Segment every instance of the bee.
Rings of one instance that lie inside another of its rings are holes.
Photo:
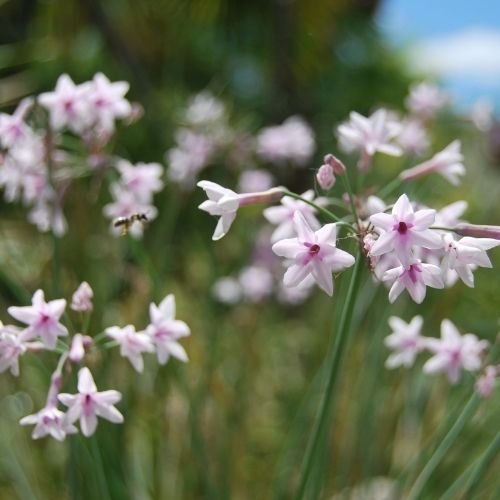
[[[135,222],[139,222],[144,224],[150,221],[145,213],[135,213],[128,217],[119,217],[113,221],[113,226],[117,228],[121,228],[122,232],[121,233],[121,237],[127,234],[131,227]]]

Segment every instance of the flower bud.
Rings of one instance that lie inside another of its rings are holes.
[[[319,169],[316,175],[317,182],[323,190],[327,191],[331,189],[335,184],[336,180],[335,175],[333,169],[330,164],[323,164]]]
[[[78,288],[74,293],[72,297],[71,309],[75,311],[83,312],[87,312],[91,311],[93,307],[92,302],[93,295],[93,291],[90,286],[87,282],[82,282]]]
[[[346,168],[342,161],[335,157],[335,156],[331,154],[327,154],[324,158],[324,162],[325,164],[330,166],[333,170],[334,174],[338,175],[342,175],[346,170]]]
[[[454,227],[453,231],[462,236],[466,236],[480,238],[490,238],[500,240],[500,226],[486,225],[477,225],[466,223],[462,223]]]
[[[491,365],[486,367],[484,374],[477,380],[476,385],[476,389],[479,394],[484,398],[488,398],[492,393],[495,386],[495,381],[498,375],[497,367]]]
[[[80,363],[85,355],[85,348],[92,344],[92,338],[88,336],[85,336],[79,333],[74,335],[71,345],[69,353],[69,359],[74,363]]]

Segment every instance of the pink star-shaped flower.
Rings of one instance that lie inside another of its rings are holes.
[[[32,300],[32,306],[17,307],[13,306],[8,308],[8,313],[17,320],[28,325],[28,326],[21,335],[23,340],[29,340],[39,335],[47,349],[55,349],[58,336],[68,336],[68,329],[58,321],[64,312],[66,305],[66,299],[59,299],[47,302],[45,300],[43,290],[37,290],[34,294]]]
[[[469,371],[476,371],[480,369],[481,365],[481,355],[484,350],[489,345],[487,341],[479,340],[476,335],[469,333],[462,336],[450,320],[444,319],[441,324],[441,339],[427,339],[427,348],[434,352],[434,356],[427,361],[423,368],[424,372],[431,374],[442,372],[446,372],[451,383],[454,384],[458,382],[462,369]]]
[[[78,376],[78,394],[73,394],[62,393],[58,395],[59,401],[69,408],[66,414],[66,420],[71,424],[80,419],[81,432],[87,437],[91,435],[95,432],[97,425],[97,416],[101,417],[113,423],[122,423],[124,419],[122,414],[116,409],[114,405],[121,400],[121,393],[115,390],[110,390],[98,392],[90,370],[86,367],[80,369]]]
[[[333,280],[332,273],[341,271],[353,265],[355,261],[354,257],[345,251],[336,248],[336,224],[326,224],[315,233],[301,212],[296,211],[293,219],[297,237],[279,241],[273,245],[272,250],[278,255],[292,260],[292,263],[284,275],[284,286],[294,287],[298,285],[311,275],[319,286],[329,295],[333,295]]]
[[[371,256],[378,256],[389,252],[394,251],[403,265],[408,265],[413,258],[412,249],[413,246],[419,246],[430,249],[434,249],[441,248],[443,243],[440,235],[428,228],[434,223],[436,210],[428,209],[421,210],[414,212],[410,202],[406,194],[402,194],[393,207],[392,214],[387,214],[382,212],[371,216],[370,220],[375,226],[383,231],[370,250]]]
[[[188,326],[185,322],[175,319],[176,311],[176,306],[174,294],[168,294],[157,307],[153,302],[150,306],[150,317],[151,323],[146,329],[146,333],[150,337],[156,348],[159,364],[165,364],[168,360],[170,355],[182,361],[186,362],[188,358],[184,348],[179,344],[178,340],[183,337],[190,335],[190,330]]]

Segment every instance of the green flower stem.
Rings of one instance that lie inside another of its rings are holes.
[[[306,487],[314,467],[316,457],[321,451],[321,444],[327,439],[322,439],[327,433],[327,427],[332,415],[334,399],[334,391],[339,371],[340,364],[348,336],[358,288],[360,281],[362,266],[362,260],[358,251],[354,268],[352,274],[338,329],[334,341],[331,345],[330,351],[327,356],[327,377],[318,415],[307,446],[305,453],[300,481],[298,489],[294,498],[299,499],[305,498]]]
[[[322,214],[326,217],[341,225],[345,226],[355,233],[355,230],[352,225],[341,219],[335,215],[330,211],[322,207],[311,201],[306,199],[299,195],[295,193],[287,191],[284,191],[283,194],[285,195],[301,201],[315,208],[318,212]]]
[[[348,194],[351,210],[355,218],[356,225],[359,229],[360,223],[359,225],[360,221],[357,211],[354,200],[354,195],[350,184],[349,177],[346,172],[345,174],[341,176],[342,180],[343,180],[344,186]]]
[[[428,481],[432,474],[457,438],[465,425],[475,412],[479,404],[480,398],[475,392],[465,406],[462,412],[459,416],[437,448],[417,478],[407,497],[408,500],[417,500],[420,496]]]

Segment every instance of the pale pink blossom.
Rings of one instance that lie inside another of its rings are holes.
[[[72,310],[82,312],[87,312],[92,311],[93,307],[92,301],[93,297],[93,291],[89,284],[84,280],[78,287],[76,291],[73,293],[72,298],[71,304],[70,306]]]
[[[42,93],[38,98],[39,103],[49,111],[50,123],[51,127],[55,130],[60,130],[66,126],[75,133],[80,133],[84,128],[90,124],[90,118],[86,94],[87,90],[85,85],[75,85],[71,78],[67,74],[63,74],[58,78],[55,90],[51,92]]]
[[[294,214],[298,211],[304,216],[310,226],[315,230],[319,229],[320,224],[315,215],[316,209],[303,201],[292,198],[288,196],[284,196],[281,200],[281,205],[273,207],[266,208],[263,212],[264,217],[272,224],[277,226],[270,238],[272,243],[295,235],[294,222]],[[306,200],[313,201],[315,194],[313,190],[308,190],[300,196]]]
[[[47,302],[45,301],[44,292],[41,290],[37,290],[32,297],[32,305],[20,307],[12,306],[8,308],[8,313],[13,317],[22,323],[28,325],[22,334],[23,340],[30,340],[35,337],[40,336],[47,349],[55,349],[58,336],[68,336],[68,329],[58,321],[64,312],[66,305],[66,299],[58,299]]]
[[[422,155],[429,149],[430,141],[426,130],[420,121],[412,119],[401,122],[401,129],[397,137],[397,142],[403,149],[407,153],[415,155]]]
[[[371,249],[371,255],[377,256],[394,251],[403,265],[407,265],[413,259],[412,247],[417,246],[432,249],[441,248],[442,242],[440,235],[428,228],[434,223],[436,210],[427,209],[414,211],[406,194],[403,194],[394,205],[392,210],[392,214],[381,213],[375,214],[370,216],[370,220],[375,226],[383,231]]]
[[[483,375],[477,380],[476,385],[476,391],[484,398],[489,398],[495,388],[496,380],[500,374],[499,366],[488,365],[485,369]]]
[[[159,364],[165,364],[171,356],[185,362],[189,361],[183,346],[179,343],[179,339],[190,335],[190,329],[186,323],[175,318],[176,314],[176,304],[174,294],[168,294],[158,306],[153,303],[150,304],[150,323],[146,329],[147,334],[155,346],[158,358]]]
[[[86,98],[94,125],[107,134],[113,133],[115,128],[115,120],[118,118],[125,118],[129,116],[132,110],[130,103],[124,97],[129,89],[129,85],[126,81],[112,82],[102,73],[97,73],[91,81],[84,84]]]
[[[280,125],[264,128],[257,137],[257,152],[260,157],[269,162],[280,164],[289,162],[297,166],[305,166],[312,156],[316,146],[313,132],[309,125],[301,118],[297,116],[292,116],[286,120]]]
[[[20,101],[18,106],[13,114],[9,115],[5,113],[0,113],[0,145],[4,148],[10,148],[16,143],[32,133],[30,127],[25,122],[26,115],[33,105],[33,98],[29,97]]]
[[[192,188],[199,173],[211,162],[216,151],[216,145],[213,139],[205,134],[195,132],[188,129],[180,129],[176,134],[177,147],[170,149],[165,156],[165,160],[168,166],[167,174],[170,180],[186,188]]]
[[[251,302],[259,302],[271,295],[273,288],[273,276],[269,269],[265,267],[257,265],[252,265],[244,268],[240,273],[238,278],[242,291],[244,297]]]
[[[153,194],[162,190],[163,184],[161,177],[163,174],[163,167],[157,163],[144,163],[140,162],[134,165],[127,161],[122,159],[117,162],[117,169],[121,175],[121,184],[134,194],[137,199],[143,203],[151,203]]]
[[[312,275],[317,284],[329,295],[333,295],[333,280],[332,273],[337,273],[353,265],[355,261],[354,257],[346,252],[336,248],[336,224],[327,224],[315,232],[301,212],[297,211],[293,219],[297,237],[289,239],[284,239],[274,244],[272,248],[275,253],[292,261],[285,274],[284,279],[285,286],[294,287],[303,282],[308,276]]]
[[[433,288],[444,288],[441,269],[435,265],[423,263],[418,260],[416,260],[406,265],[397,267],[386,271],[382,277],[382,280],[392,283],[389,293],[389,300],[392,304],[405,288],[414,301],[419,304],[423,302],[426,294],[426,287],[429,286]]]
[[[412,85],[410,88],[410,92],[406,100],[406,106],[412,113],[419,117],[424,119],[431,118],[442,108],[449,102],[449,97],[435,85],[430,83],[422,82],[423,83]]]
[[[484,340],[479,340],[476,335],[469,333],[462,336],[450,320],[444,319],[441,324],[441,339],[426,339],[427,348],[435,355],[427,361],[423,367],[424,373],[433,374],[440,372],[446,372],[451,383],[456,384],[460,377],[462,370],[473,371],[479,370],[481,366],[481,356],[483,352],[488,346],[488,342]]]
[[[142,372],[144,367],[142,353],[154,352],[154,346],[149,336],[144,332],[136,332],[134,325],[128,325],[122,328],[115,326],[106,328],[105,331],[106,335],[116,341],[120,347],[120,355],[129,359],[130,362],[137,372]]]
[[[58,399],[58,395],[62,382],[62,375],[57,369],[51,377],[51,384],[49,389],[45,407],[36,413],[22,418],[19,423],[22,425],[35,425],[32,435],[32,439],[38,439],[50,435],[59,441],[63,441],[67,434],[73,434],[77,432],[77,428],[67,421],[64,413],[57,409]]]
[[[356,112],[351,112],[349,120],[338,127],[337,131],[340,145],[345,152],[359,151],[371,157],[377,152],[399,157],[402,153],[402,149],[393,142],[400,130],[400,124],[390,118],[385,109],[379,109],[369,117],[365,117]]]
[[[273,179],[272,175],[268,172],[264,170],[258,169],[245,170],[240,176],[239,181],[239,190],[242,192],[255,192],[264,191],[270,189],[273,185]]]
[[[0,325],[0,373],[4,372],[9,368],[12,375],[17,376],[19,375],[19,357],[23,355],[28,349],[28,344],[22,339],[20,329],[11,325]]]
[[[66,414],[66,421],[71,424],[78,420],[80,421],[80,427],[84,436],[89,437],[95,432],[97,425],[97,417],[103,418],[113,423],[122,423],[124,419],[122,414],[116,409],[114,405],[121,400],[121,393],[115,390],[110,390],[98,392],[90,370],[86,367],[79,369],[78,378],[78,394],[73,394],[62,393],[57,396],[60,402],[69,408]]]
[[[459,140],[455,140],[444,149],[436,154],[430,159],[416,166],[401,172],[399,177],[405,181],[410,181],[429,174],[435,172],[440,174],[453,185],[456,186],[460,184],[460,177],[465,175],[466,171],[465,166],[462,164],[463,156],[460,150],[461,144]]]
[[[216,300],[224,304],[233,305],[240,301],[243,295],[242,288],[238,280],[233,277],[227,276],[219,279],[215,282],[212,288],[212,293]]]
[[[233,191],[210,181],[201,181],[196,184],[206,192],[208,199],[199,205],[200,209],[214,216],[218,216],[219,220],[212,238],[214,241],[220,239],[226,235],[236,217],[236,214],[239,207],[239,195]]]
[[[483,132],[488,132],[492,127],[495,121],[494,116],[494,105],[489,99],[485,98],[481,98],[475,102],[470,111],[470,117],[473,123],[477,129]]]
[[[184,115],[184,119],[189,125],[197,127],[208,125],[218,121],[224,119],[226,111],[223,102],[216,98],[209,91],[203,91],[194,96],[190,101]]]
[[[442,263],[442,267],[445,272],[449,270],[454,270],[465,284],[470,287],[474,287],[474,280],[473,271],[478,267],[492,268],[492,264],[486,252],[485,251],[500,245],[500,240],[488,238],[482,238],[464,237],[459,240],[455,240],[451,234],[447,233],[443,237],[444,242],[443,247],[445,253]]]
[[[49,435],[59,441],[63,441],[67,434],[73,434],[78,432],[76,427],[67,421],[64,413],[53,405],[47,405],[36,413],[23,417],[19,423],[24,426],[27,425],[36,425],[32,433],[32,438],[36,440]]]
[[[435,225],[441,227],[447,227],[451,228],[457,224],[461,222],[460,218],[467,209],[469,204],[465,201],[461,200],[450,204],[437,211],[435,219]]]
[[[420,316],[415,316],[408,324],[398,317],[392,316],[389,319],[389,324],[393,332],[385,338],[384,342],[387,347],[394,351],[386,361],[385,366],[390,369],[400,366],[409,367],[413,365],[417,354],[424,349],[424,343],[421,334],[421,330],[423,323],[423,318]]]

